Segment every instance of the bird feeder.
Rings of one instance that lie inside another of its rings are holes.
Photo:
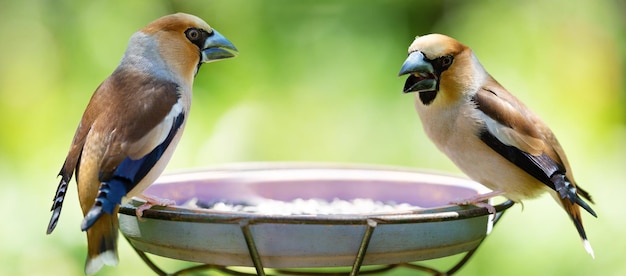
[[[349,275],[358,275],[366,266],[378,265],[380,272],[402,266],[430,272],[452,274],[464,264],[490,232],[495,222],[513,203],[509,201],[494,205],[497,214],[490,214],[486,208],[469,205],[465,206],[451,205],[450,202],[467,198],[490,191],[484,187],[464,178],[394,167],[309,163],[241,163],[162,176],[143,193],[176,201],[179,205],[148,209],[139,220],[134,213],[141,202],[133,201],[120,207],[119,223],[122,233],[145,262],[159,275],[168,275],[151,261],[145,253],[204,264],[180,271],[175,274],[204,269],[215,269],[239,275],[232,267],[255,267],[257,275],[265,275],[267,269],[283,274],[289,274],[297,267],[296,275],[303,275],[301,268],[346,267]],[[347,200],[361,198],[384,202],[395,202],[415,206],[400,210],[365,213],[317,214],[268,214],[251,212],[214,210],[181,204],[194,200],[205,202],[243,202],[250,204],[266,199],[287,202],[298,199]],[[447,272],[439,272],[431,268],[409,263],[465,253],[465,257]]]

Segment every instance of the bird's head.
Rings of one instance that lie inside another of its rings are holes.
[[[201,19],[193,15],[182,13],[177,13],[162,17],[152,22],[142,29],[140,32],[147,35],[155,40],[160,54],[164,61],[176,70],[186,76],[195,75],[201,64],[214,61],[235,57],[237,53],[236,47],[227,39]]]
[[[473,54],[471,49],[452,38],[441,34],[431,34],[423,36],[418,36],[410,46],[408,50],[408,57],[400,69],[399,76],[408,75],[403,91],[404,93],[417,92],[421,101],[425,105],[429,105],[441,94],[446,94],[444,97],[451,101],[458,99],[464,91],[471,91],[471,86],[475,86],[476,72],[474,65],[480,67],[479,72],[483,69]]]

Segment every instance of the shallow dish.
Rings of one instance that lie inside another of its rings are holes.
[[[491,216],[484,207],[448,205],[450,202],[490,191],[480,185],[467,179],[403,168],[375,166],[303,163],[244,163],[166,175],[159,178],[145,193],[183,203],[193,198],[209,201],[223,200],[248,202],[263,198],[288,201],[300,198],[342,199],[367,198],[387,202],[408,203],[422,208],[392,213],[353,214],[347,215],[266,215],[254,213],[214,211],[206,209],[177,206],[155,207],[146,211],[139,221],[135,215],[135,206],[142,204],[133,200],[120,208],[120,229],[136,249],[146,252],[177,259],[226,266],[255,266],[254,255],[258,255],[258,262],[269,268],[324,267],[352,266],[360,250],[365,250],[362,265],[402,263],[443,257],[474,249],[488,233],[492,226]],[[510,206],[497,205],[499,213]]]

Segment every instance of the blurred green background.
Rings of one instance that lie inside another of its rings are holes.
[[[405,79],[396,76],[414,36],[434,32],[450,35],[473,48],[488,72],[541,116],[556,133],[568,154],[578,182],[595,197],[598,220],[583,214],[588,234],[597,256],[594,261],[585,253],[573,225],[548,195],[511,208],[469,264],[461,271],[461,275],[626,275],[626,218],[618,203],[626,192],[626,123],[625,102],[626,36],[625,1],[494,1],[291,1],[287,0],[257,1],[232,0],[212,1],[65,1],[26,0],[0,2],[0,175],[0,209],[4,213],[0,229],[0,275],[82,275],[87,240],[79,228],[81,219],[74,183],[70,187],[61,221],[53,235],[45,236],[51,202],[58,182],[56,175],[63,162],[76,127],[94,88],[115,69],[131,34],[159,16],[180,11],[198,15],[231,40],[241,50],[238,58],[202,66],[194,85],[194,101],[186,132],[167,171],[245,161],[320,161],[386,164],[460,173],[426,138],[412,104],[413,96],[400,93]],[[120,240],[120,266],[103,269],[99,275],[146,275],[150,272],[124,240]],[[446,268],[455,260],[442,260],[428,263]],[[179,263],[162,260],[169,269],[180,267]],[[411,275],[406,271],[396,271],[387,275]]]

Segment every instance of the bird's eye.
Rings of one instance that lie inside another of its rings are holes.
[[[453,58],[452,56],[449,55],[441,57],[441,67],[442,69],[446,69],[452,64]]]
[[[185,32],[188,39],[192,41],[195,41],[200,38],[201,34],[199,30],[192,28],[190,29],[189,29]]]

